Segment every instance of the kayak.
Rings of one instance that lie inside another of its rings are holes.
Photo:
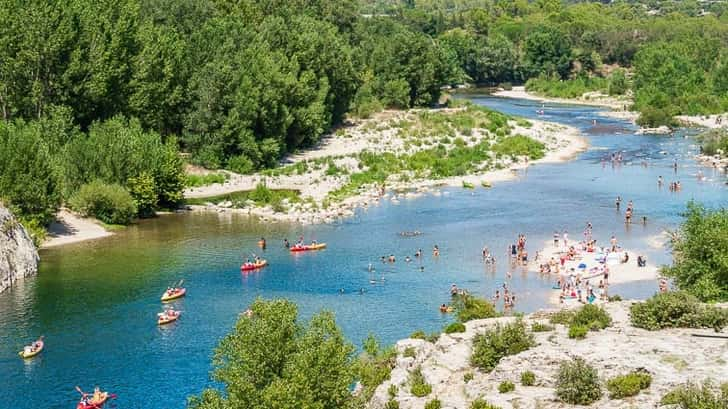
[[[487,181],[482,181],[481,183],[482,187],[487,188],[491,188],[492,186],[491,182]]]
[[[163,302],[171,301],[185,296],[186,294],[186,290],[185,288],[181,288],[170,294],[167,291],[162,295],[161,300]]]
[[[303,245],[299,246],[297,245],[290,248],[291,253],[292,252],[297,252],[306,251],[317,250],[322,249],[326,247],[326,243],[316,243],[318,244]]]
[[[19,352],[20,356],[25,359],[33,357],[39,354],[44,348],[44,343],[41,339],[35,342],[39,345],[38,346],[34,351],[30,351],[26,352],[25,350]]]
[[[102,392],[99,400],[93,402],[89,400],[89,401],[80,400],[77,405],[77,409],[98,409],[103,407],[103,406],[109,398],[108,392]]]
[[[267,261],[266,260],[262,260],[256,263],[246,263],[241,266],[241,271],[248,271],[262,268],[266,266],[267,265]]]
[[[159,313],[158,316],[158,325],[164,325],[173,322],[177,320],[181,314],[178,310],[176,312],[172,314],[166,313]]]

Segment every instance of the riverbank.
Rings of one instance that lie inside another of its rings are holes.
[[[255,189],[257,185],[263,184],[269,189],[285,189],[299,192],[300,201],[285,201],[276,209],[272,206],[257,206],[249,202],[242,208],[234,208],[230,201],[189,207],[194,211],[238,212],[254,215],[266,220],[297,222],[305,224],[327,222],[352,215],[356,208],[375,205],[382,200],[390,200],[396,203],[400,200],[414,198],[423,194],[439,194],[439,186],[470,186],[478,188],[517,177],[518,171],[534,163],[552,163],[568,160],[587,148],[587,142],[576,128],[547,122],[512,118],[490,111],[470,107],[464,108],[430,110],[386,111],[328,135],[313,149],[286,157],[282,168],[250,175],[229,174],[227,182],[185,190],[185,198],[202,198]],[[543,144],[544,156],[534,161],[525,154],[501,154],[495,152],[516,135],[522,135]],[[462,176],[436,177],[430,173],[433,159],[447,166],[447,159],[441,160],[441,155],[452,152],[473,158],[458,165],[467,170]],[[386,180],[375,184],[368,173],[372,166],[388,167]],[[406,167],[394,170],[390,164],[396,159],[405,163]],[[412,161],[424,161],[420,170],[412,170]],[[381,189],[382,182],[388,191],[383,195]],[[370,155],[370,164],[362,155]]]
[[[602,305],[612,318],[612,326],[597,332],[589,332],[584,340],[568,338],[568,326],[556,324],[553,330],[534,332],[536,346],[517,354],[503,357],[490,373],[473,367],[470,360],[475,336],[499,324],[514,322],[516,318],[508,317],[469,321],[465,324],[466,332],[440,335],[434,343],[419,339],[405,339],[396,343],[397,357],[390,378],[377,388],[369,408],[381,409],[390,398],[389,391],[393,384],[397,387],[394,397],[401,409],[420,409],[429,401],[438,398],[444,408],[465,408],[476,399],[483,399],[503,409],[563,408],[572,406],[558,401],[555,395],[557,373],[561,363],[576,357],[582,358],[597,370],[600,383],[605,384],[607,379],[638,370],[647,371],[652,377],[652,382],[648,389],[631,398],[611,400],[605,390],[599,400],[588,407],[598,408],[655,407],[666,393],[689,380],[699,382],[710,379],[718,383],[728,381],[725,370],[728,353],[719,340],[695,337],[691,334],[716,335],[712,329],[674,329],[650,331],[634,327],[630,322],[629,308],[633,301],[607,303]],[[409,391],[408,378],[417,368],[421,369],[425,382],[433,388],[426,397],[416,397]],[[556,310],[546,310],[522,317],[529,330],[535,324],[548,324],[548,318]],[[533,386],[522,386],[521,374],[526,371],[534,372],[535,381]],[[497,388],[502,381],[511,381],[515,386],[515,390],[501,394]]]
[[[524,99],[553,103],[594,106],[608,108],[612,111],[604,111],[603,116],[614,117],[634,121],[639,114],[628,110],[632,103],[630,99],[626,97],[617,97],[611,96],[598,92],[589,92],[584,94],[578,98],[556,98],[539,95],[531,92],[526,91],[525,86],[516,86],[509,90],[500,90],[492,94],[495,96]]]
[[[80,217],[63,208],[56,216],[57,220],[48,227],[48,235],[46,241],[42,244],[40,248],[48,248],[53,247],[106,237],[114,234],[107,230],[96,221],[92,219]]]

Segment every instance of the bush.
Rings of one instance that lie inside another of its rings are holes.
[[[409,357],[413,358],[416,357],[416,351],[414,347],[406,347],[403,353],[404,358],[405,357]]]
[[[563,362],[560,366],[556,382],[556,395],[563,402],[571,404],[588,405],[598,400],[602,396],[602,392],[597,372],[593,367],[589,365],[581,358],[577,357],[570,361]]]
[[[551,315],[549,319],[550,323],[555,324],[569,325],[572,320],[574,315],[574,311],[565,309],[561,309]]]
[[[476,336],[473,341],[473,350],[470,361],[475,366],[488,372],[492,371],[501,359],[506,356],[517,354],[530,348],[536,345],[532,334],[528,333],[525,324],[521,319],[505,325],[497,324],[496,327]]]
[[[211,173],[203,175],[191,174],[185,175],[185,187],[198,187],[205,186],[213,184],[220,184],[226,182],[229,178],[228,173]]]
[[[612,295],[614,296],[609,296],[608,299],[609,302],[617,302],[622,301],[622,297],[618,295]]]
[[[399,409],[399,405],[398,401],[394,400],[395,399],[390,399],[385,405],[385,409]]]
[[[713,306],[701,304],[697,298],[685,292],[670,292],[657,294],[644,302],[636,303],[630,307],[630,315],[632,324],[637,327],[652,330],[657,330],[665,328],[714,328],[718,330],[728,326],[728,310]]]
[[[626,77],[624,71],[620,69],[616,70],[610,75],[608,85],[608,94],[613,96],[616,95],[623,95],[627,90],[628,86]]]
[[[391,384],[388,389],[388,395],[390,399],[394,399],[397,395],[398,393],[398,389],[397,385]]]
[[[442,406],[441,401],[437,399],[433,399],[426,403],[424,409],[440,409]]]
[[[637,395],[641,390],[646,389],[651,385],[652,377],[649,373],[642,371],[636,371],[625,375],[616,376],[607,382],[607,389],[609,392],[609,397],[612,399],[620,399]]]
[[[363,388],[361,396],[364,401],[369,401],[376,388],[386,380],[390,378],[391,371],[396,363],[396,352],[394,348],[380,349],[379,343],[373,335],[369,335],[365,341],[363,346],[364,352],[355,361],[353,367],[353,371]]]
[[[576,324],[571,324],[569,327],[568,333],[568,337],[574,339],[583,339],[586,337],[587,333],[589,330],[587,326]]]
[[[502,393],[500,394],[511,392],[515,390],[515,385],[513,382],[509,381],[504,381],[499,384],[498,389],[499,393]]]
[[[493,405],[486,401],[482,399],[477,399],[471,403],[469,407],[469,409],[501,409],[500,407]]]
[[[553,331],[554,327],[550,325],[538,322],[534,322],[531,327],[532,332],[546,332]]]
[[[457,322],[456,322],[449,324],[444,330],[445,334],[457,333],[461,333],[466,331],[466,328],[464,324]]]
[[[646,106],[640,109],[640,114],[636,122],[639,126],[650,127],[669,126],[674,125],[673,115],[665,108],[659,108]]]
[[[572,319],[571,324],[581,325],[585,326],[590,330],[600,330],[609,327],[612,323],[611,318],[607,312],[601,307],[591,304],[587,304],[577,310]]]
[[[474,378],[474,376],[473,372],[466,372],[463,376],[463,380],[466,384]]]
[[[457,312],[458,321],[465,322],[475,319],[479,319],[492,318],[497,316],[497,313],[493,305],[486,300],[468,295],[459,295],[454,298],[454,305]]]
[[[432,389],[431,385],[427,384],[423,375],[422,376],[421,367],[417,367],[414,371],[411,372],[408,380],[410,387],[410,391],[414,396],[419,397],[423,397],[428,395],[431,393]]]
[[[420,330],[416,330],[416,331],[411,334],[410,334],[409,338],[414,339],[420,339],[425,340],[427,337],[426,333],[424,331]]]
[[[660,405],[676,405],[681,409],[728,409],[728,383],[722,384],[718,391],[710,382],[706,382],[702,385],[688,383],[673,390],[666,394],[660,401]]]
[[[511,157],[526,156],[532,160],[543,158],[545,154],[545,145],[527,136],[517,135],[504,137],[501,141],[492,146],[492,151],[499,155]]]
[[[671,242],[674,260],[672,266],[664,267],[662,271],[665,276],[671,277],[679,289],[689,292],[702,301],[728,301],[728,257],[724,257],[728,252],[728,208],[709,210],[692,202],[688,206],[684,222]]]
[[[531,386],[535,385],[536,378],[534,373],[530,371],[526,371],[521,374],[521,384],[524,386]]]
[[[84,216],[93,216],[105,223],[110,224],[129,224],[138,211],[131,195],[124,187],[114,184],[108,185],[98,180],[84,185],[73,195],[69,201],[71,208]]]

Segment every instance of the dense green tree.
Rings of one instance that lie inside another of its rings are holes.
[[[525,40],[524,47],[524,59],[526,67],[530,74],[535,76],[544,74],[549,75],[556,74],[562,78],[566,78],[570,72],[572,63],[571,46],[568,38],[556,28],[548,26],[540,26],[529,33]]]
[[[196,409],[222,408],[229,409],[310,408],[333,409],[349,407],[352,397],[349,387],[353,381],[352,362],[353,347],[345,340],[332,315],[326,312],[317,314],[307,323],[300,323],[295,304],[282,300],[268,301],[256,300],[251,307],[252,316],[240,318],[233,331],[219,344],[214,357],[214,378],[225,385],[225,396],[214,390],[206,390],[199,396],[191,399],[189,407]]]

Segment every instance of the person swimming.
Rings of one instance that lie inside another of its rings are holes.
[[[433,252],[433,256],[439,256],[440,252],[438,246],[439,245],[434,245]]]

